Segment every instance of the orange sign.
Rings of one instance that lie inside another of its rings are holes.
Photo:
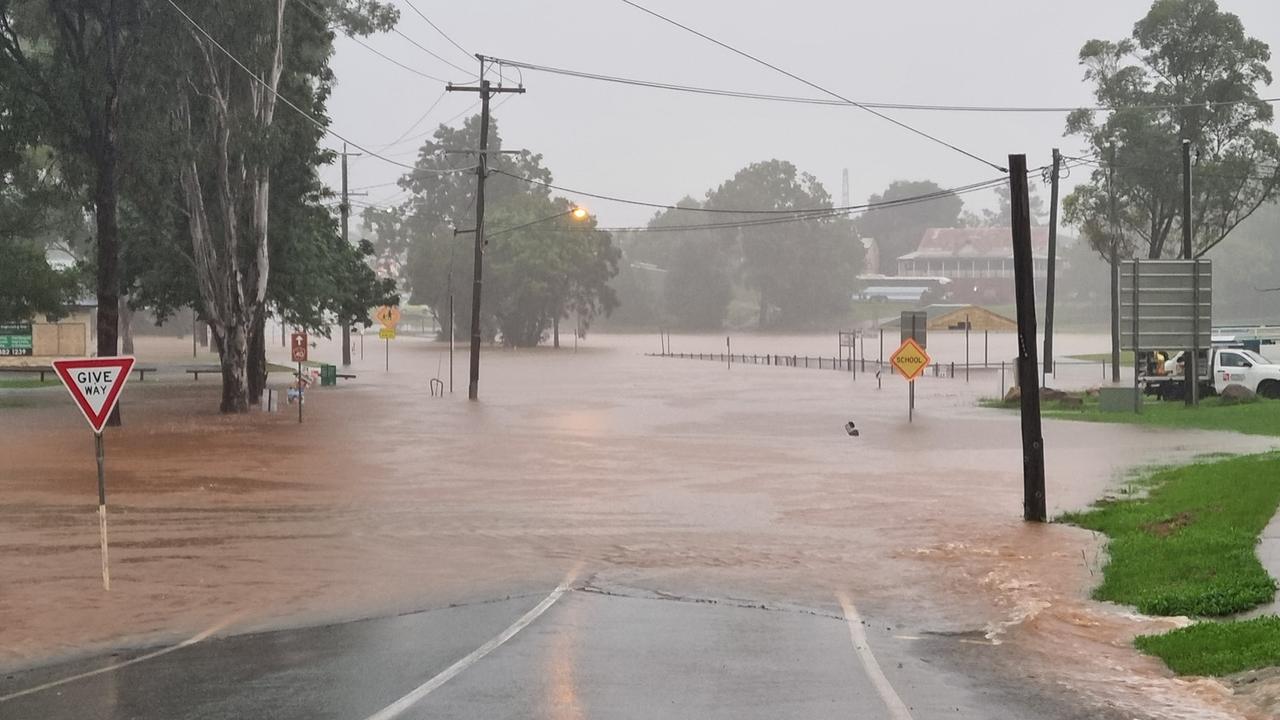
[[[929,355],[913,338],[909,338],[890,356],[890,363],[907,381],[912,381],[922,374],[932,360]]]
[[[384,328],[394,330],[400,321],[401,317],[401,312],[399,308],[395,306],[379,306],[374,313],[374,317]]]
[[[300,363],[308,361],[308,353],[307,334],[295,332],[291,334],[291,361]]]

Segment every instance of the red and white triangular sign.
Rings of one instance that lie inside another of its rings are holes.
[[[53,367],[95,433],[101,433],[109,416],[115,407],[135,363],[135,357],[118,357],[70,359],[54,360]]]

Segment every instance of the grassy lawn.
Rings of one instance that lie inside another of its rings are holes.
[[[1268,616],[1244,621],[1228,623],[1206,622],[1161,635],[1143,636],[1136,639],[1135,644],[1142,651],[1162,658],[1169,667],[1179,674],[1221,676],[1252,669],[1280,665],[1280,618]]]
[[[1045,418],[1143,425],[1158,427],[1231,431],[1255,435],[1280,436],[1280,401],[1260,399],[1253,403],[1228,405],[1215,398],[1204,398],[1198,408],[1188,408],[1181,402],[1165,402],[1145,397],[1141,413],[1123,412],[1101,412],[1095,398],[1085,398],[1083,408],[1064,408],[1059,403],[1047,402],[1043,404],[1042,413]],[[1005,405],[997,400],[985,400],[982,404],[987,407],[1007,407],[1016,409],[1017,404]]]
[[[1257,539],[1280,505],[1280,454],[1261,454],[1158,471],[1149,478],[1150,490],[1145,497],[1105,503],[1085,512],[1065,515],[1060,520],[1107,534],[1109,558],[1102,583],[1095,591],[1095,598],[1136,606],[1141,612],[1154,615],[1222,616],[1238,613],[1273,600],[1276,586],[1253,553]]]

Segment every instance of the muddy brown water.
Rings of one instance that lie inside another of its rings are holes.
[[[128,387],[125,427],[107,433],[113,589],[100,589],[92,438],[61,390],[29,392],[30,404],[0,410],[0,666],[19,666],[90,649],[180,639],[230,619],[233,632],[338,620],[546,590],[577,563],[597,581],[680,594],[798,603],[839,611],[833,593],[847,590],[869,613],[894,620],[904,635],[951,639],[991,650],[992,660],[1138,718],[1241,718],[1221,683],[1178,679],[1131,648],[1132,636],[1173,626],[1087,599],[1103,563],[1101,538],[1067,526],[1022,524],[1020,440],[1016,415],[974,407],[978,397],[998,395],[998,373],[920,381],[915,423],[906,423],[906,385],[898,378],[843,373],[645,357],[660,348],[655,336],[595,335],[577,349],[486,352],[479,404],[466,401],[465,353],[457,353],[453,395],[432,399],[427,380],[449,371],[442,347],[410,337],[395,341],[386,373],[380,344],[369,339],[354,382],[310,393],[301,427],[292,411],[227,419],[216,414],[216,382],[190,382],[179,373]],[[1045,425],[1050,513],[1083,507],[1142,466],[1186,461],[1207,452],[1254,452],[1273,447],[1271,439],[1051,421]],[[834,336],[753,336],[734,338],[734,353],[836,354]],[[181,362],[181,345],[147,339],[138,352],[146,362]],[[944,361],[963,358],[963,334],[931,336],[929,349]],[[724,337],[675,336],[675,352],[720,352]],[[1098,366],[1062,367],[1060,386],[1097,385]],[[1106,338],[1064,336],[1063,353],[1097,351]],[[992,335],[992,358],[1013,355],[1012,337]],[[862,433],[851,439],[842,426],[851,419]],[[338,355],[329,344],[314,355]]]

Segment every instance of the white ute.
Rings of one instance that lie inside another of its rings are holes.
[[[1265,398],[1276,399],[1280,398],[1280,365],[1251,350],[1231,348],[1213,349],[1210,355],[1213,371],[1213,385],[1215,392],[1220,393],[1229,385],[1240,385]],[[1179,352],[1166,361],[1165,368],[1167,375],[1178,378],[1182,377],[1182,370],[1179,366],[1183,353]]]

